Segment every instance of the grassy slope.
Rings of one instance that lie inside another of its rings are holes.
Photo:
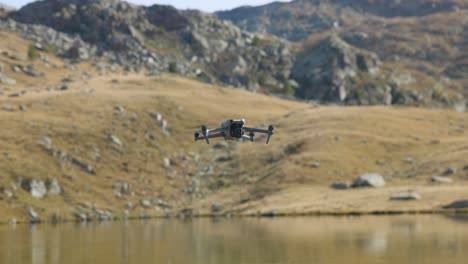
[[[17,79],[18,85],[9,87],[2,86],[7,93],[0,97],[0,105],[27,106],[27,111],[0,111],[2,130],[0,134],[0,168],[0,186],[10,188],[13,182],[18,189],[13,200],[0,199],[0,222],[13,218],[27,220],[26,209],[31,205],[44,220],[54,215],[63,218],[70,218],[75,207],[84,203],[93,203],[99,208],[113,209],[116,215],[123,214],[125,202],[132,201],[136,206],[141,199],[162,199],[178,209],[190,206],[190,198],[181,191],[195,179],[201,180],[201,193],[195,196],[194,207],[206,213],[214,202],[220,203],[227,209],[250,214],[259,210],[278,210],[282,212],[324,210],[358,210],[363,201],[377,197],[386,202],[388,195],[398,189],[421,186],[423,198],[427,191],[432,200],[419,202],[425,206],[432,206],[448,200],[462,198],[467,172],[462,170],[468,156],[467,115],[463,113],[406,108],[366,108],[314,107],[308,104],[283,100],[238,90],[211,86],[169,75],[153,78],[140,75],[118,75],[98,76],[88,64],[78,65],[76,70],[68,70],[59,59],[49,55],[50,59],[57,67],[50,67],[39,61],[35,62],[39,70],[46,72],[46,78],[34,78],[12,73],[7,66],[7,75]],[[226,151],[215,150],[201,142],[193,144],[191,131],[203,123],[216,125],[226,118],[246,118],[252,126],[265,122],[275,124],[277,129],[271,145],[265,146],[262,142],[234,144]],[[393,178],[388,187],[378,190],[337,192],[329,189],[328,185],[337,180],[349,180],[367,171],[376,171]],[[31,198],[30,194],[19,188],[17,180],[22,177],[42,179],[57,178],[65,192],[57,197],[47,197],[41,200]],[[77,166],[49,153],[38,141],[46,136],[51,139],[53,149],[62,151],[85,163],[95,167],[96,175],[90,175]],[[438,187],[426,187],[429,178],[449,166],[457,167],[456,184]],[[19,55],[26,54],[28,43],[10,34],[0,33],[9,40],[0,44],[0,49]],[[46,87],[69,75],[79,77],[84,70],[92,74],[91,78],[73,82],[68,91],[47,91]],[[150,113],[159,112],[168,122],[171,135],[166,137]],[[123,182],[129,183],[134,196],[115,197],[116,185]],[[162,210],[137,208],[129,210],[131,216],[164,214]],[[22,98],[10,98],[6,94],[21,90],[28,91]],[[122,147],[116,146],[109,138],[110,133],[116,135],[123,143]],[[227,155],[233,159],[227,162],[214,162],[216,155]],[[203,174],[199,171],[209,165],[214,166],[214,173]],[[0,60],[6,66],[16,63],[2,56]],[[172,159],[169,169],[162,164],[165,157]],[[322,163],[319,169],[311,167],[313,160]],[[413,165],[402,161],[408,157],[415,159]],[[378,166],[375,160],[384,160],[386,165]],[[124,113],[116,110],[117,106],[125,107]],[[420,204],[411,202],[415,208]]]

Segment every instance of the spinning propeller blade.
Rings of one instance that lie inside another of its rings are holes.
[[[202,133],[204,136],[207,144],[211,144],[210,143],[208,135],[208,132],[209,134],[207,127],[204,125],[202,125],[201,128]]]
[[[270,140],[270,139],[273,134],[274,127],[271,125],[268,127],[268,131],[266,144],[269,144]]]

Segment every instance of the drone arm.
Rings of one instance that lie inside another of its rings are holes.
[[[243,127],[244,131],[248,132],[259,133],[268,133],[268,131],[267,130],[259,129],[255,128]]]
[[[208,139],[220,137],[224,137],[224,133],[218,133],[212,134],[208,134],[206,138],[204,135],[199,135],[201,134],[197,133],[195,135],[195,141],[202,140],[206,140],[208,137]]]
[[[262,133],[267,134],[267,139],[266,144],[269,144],[271,136],[274,134],[273,131],[274,130],[273,126],[270,125],[268,128],[268,130],[260,129],[255,128],[243,127],[244,131],[252,133]]]

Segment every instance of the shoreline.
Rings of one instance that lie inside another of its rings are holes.
[[[177,214],[169,214],[162,216],[123,217],[116,217],[111,219],[101,220],[92,220],[82,221],[75,219],[63,219],[55,221],[48,220],[40,221],[18,221],[14,222],[8,221],[0,221],[0,226],[30,225],[29,226],[50,224],[52,225],[73,223],[80,224],[94,223],[115,222],[146,220],[173,220],[196,219],[218,219],[223,218],[228,219],[239,218],[237,219],[258,218],[284,218],[307,217],[336,217],[359,216],[383,216],[406,215],[468,215],[468,208],[463,209],[458,209],[410,210],[384,210],[362,211],[315,211],[299,213],[268,212],[251,214],[197,214],[189,215],[181,213]]]

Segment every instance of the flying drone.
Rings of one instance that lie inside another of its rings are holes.
[[[210,144],[210,139],[213,138],[224,137],[225,140],[246,139],[254,142],[255,133],[262,133],[267,135],[266,144],[269,144],[274,129],[272,125],[269,126],[267,130],[247,127],[244,126],[246,122],[245,119],[235,120],[229,119],[224,121],[219,128],[209,129],[204,125],[201,126],[201,131],[194,133],[195,141],[201,140],[205,140],[207,144]]]

